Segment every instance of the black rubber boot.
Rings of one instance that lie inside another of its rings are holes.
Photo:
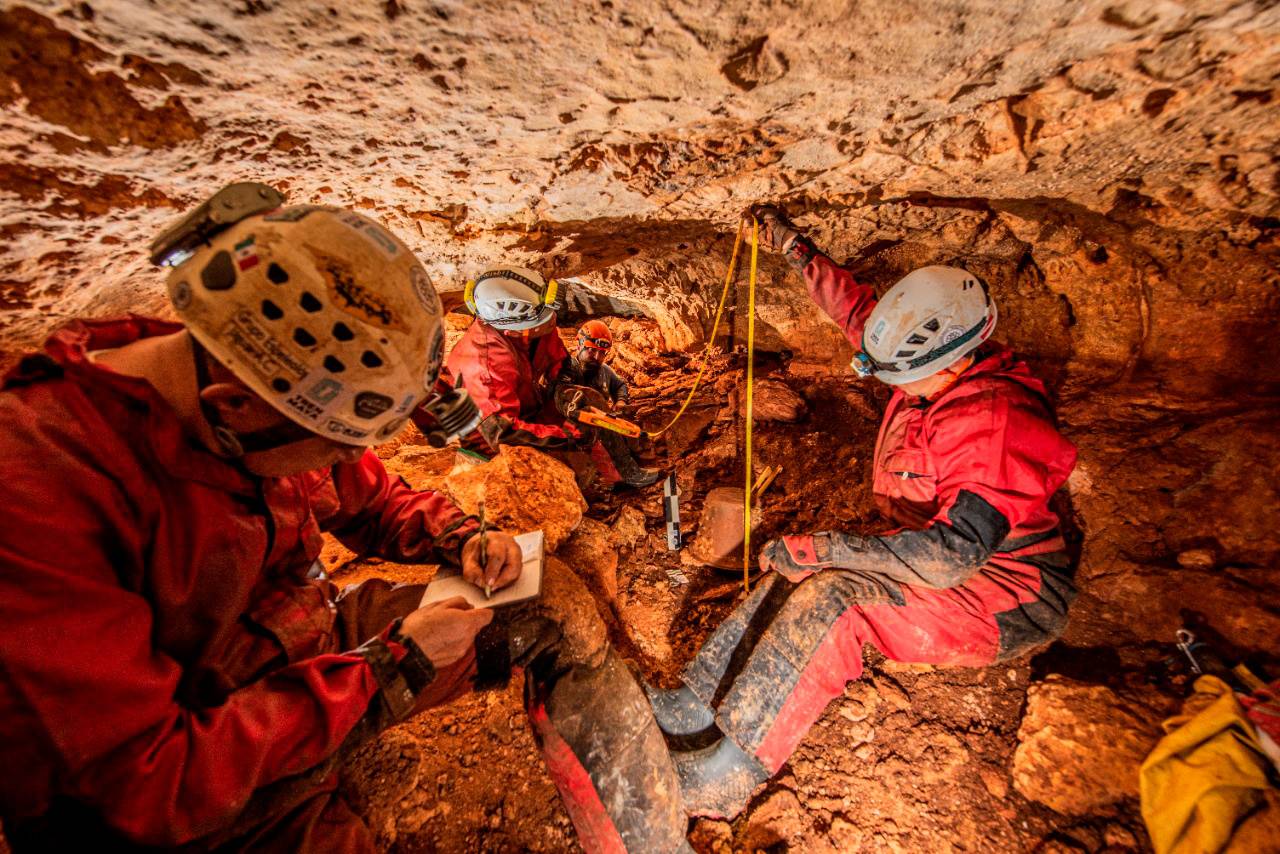
[[[645,684],[644,689],[653,708],[654,716],[661,730],[668,736],[691,736],[705,731],[714,726],[714,711],[697,697],[688,687],[684,686],[674,689],[658,689]]]
[[[600,432],[600,441],[608,453],[624,484],[634,488],[642,488],[652,485],[664,476],[660,470],[642,467],[635,459],[624,440],[619,434],[603,429]]]
[[[689,815],[731,820],[744,809],[754,790],[772,775],[753,757],[742,751],[730,738],[723,737],[712,746],[698,751],[673,751],[672,756],[679,779],[685,810]]]
[[[669,750],[652,716],[647,699],[628,668],[611,650],[600,667],[575,664],[560,672],[547,672],[547,664],[554,656],[544,651],[526,670],[526,700],[536,741],[542,750],[551,777],[578,832],[579,841],[585,852],[622,851],[661,854],[689,851],[685,837],[687,821],[678,780]]]

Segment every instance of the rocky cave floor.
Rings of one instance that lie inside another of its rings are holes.
[[[1067,638],[1040,653],[982,669],[946,669],[889,662],[868,646],[868,673],[833,702],[789,762],[734,822],[694,820],[689,840],[697,851],[1149,851],[1137,804],[1136,767],[1159,735],[1158,722],[1176,709],[1188,679],[1171,643],[1136,640],[1162,631],[1144,623],[1142,609],[1127,614],[1128,632],[1120,632],[1091,588],[1088,555],[1106,553],[1091,537],[1135,536],[1114,546],[1137,553],[1141,527],[1090,525],[1076,511],[1076,526],[1089,527],[1081,587]],[[741,579],[694,563],[696,521],[708,488],[741,483],[741,419],[735,411],[743,361],[741,351],[718,355],[688,413],[649,456],[655,465],[675,468],[682,492],[683,554],[666,550],[660,488],[594,497],[584,520],[556,553],[591,585],[616,647],[652,682],[672,686],[685,663],[740,596]],[[395,851],[559,851],[577,847],[571,825],[543,768],[526,720],[517,679],[506,691],[473,696],[406,722],[363,750],[349,764],[349,793],[386,847]],[[759,541],[790,531],[871,527],[877,522],[869,491],[869,464],[884,393],[830,368],[810,369],[763,353],[757,360],[756,468],[784,466],[762,501],[753,536]],[[697,359],[663,351],[651,322],[612,319],[621,341],[613,364],[631,380],[639,421],[649,426],[665,424],[692,379]],[[434,451],[412,437],[382,451],[389,467],[416,485],[437,485],[454,462],[452,450]],[[1136,455],[1152,436],[1152,421],[1140,419],[1128,431],[1065,427],[1082,449],[1082,470],[1095,470],[1095,459],[1123,450]],[[399,580],[424,578],[420,569],[347,560],[338,548],[326,554],[339,584],[377,575]],[[1255,602],[1276,602],[1276,580],[1246,566],[1215,571],[1248,575]],[[1113,491],[1096,500],[1133,502],[1138,485],[1121,482],[1125,466],[1111,465]],[[1179,555],[1191,576],[1216,559],[1208,548]],[[1135,511],[1112,505],[1094,511],[1114,517]],[[1159,482],[1159,472],[1139,461],[1141,470]],[[1222,419],[1215,417],[1213,435],[1225,435]]]

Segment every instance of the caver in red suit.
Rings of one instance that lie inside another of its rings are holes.
[[[873,537],[836,531],[784,538],[765,545],[760,562],[769,570],[747,600],[715,631],[686,670],[682,680],[698,701],[664,710],[661,695],[654,702],[665,730],[686,735],[712,722],[725,735],[718,755],[681,766],[687,804],[693,812],[733,815],[743,805],[752,788],[781,767],[830,700],[863,673],[862,646],[868,642],[896,661],[980,667],[1016,656],[1061,634],[1074,594],[1073,571],[1050,499],[1066,480],[1077,458],[1073,446],[1057,432],[1044,386],[1007,348],[988,341],[973,352],[973,362],[949,387],[931,399],[911,398],[897,387],[887,407],[874,452],[873,489],[877,506],[894,527]],[[802,272],[811,297],[859,349],[865,347],[864,326],[876,303],[874,292],[799,237],[787,246],[787,259]],[[727,750],[740,759],[724,760]]]
[[[546,449],[563,449],[580,435],[555,408],[553,398],[554,386],[570,356],[553,324],[531,336],[513,335],[477,319],[469,327],[447,357],[446,368],[451,382],[459,379],[480,411],[482,419],[479,430],[490,454],[501,444],[533,445]]]
[[[657,480],[659,474],[640,467],[623,441],[614,433],[576,427],[556,406],[555,393],[557,382],[577,380],[577,373],[568,370],[572,360],[552,322],[532,335],[515,336],[477,318],[448,355],[441,382],[455,383],[459,380],[480,411],[481,419],[478,430],[463,439],[464,445],[491,456],[501,444],[534,446],[556,455],[576,447],[585,449],[605,484],[620,482],[645,486]],[[415,422],[425,433],[435,428],[437,422],[421,408],[412,415]]]
[[[666,751],[641,693],[612,654],[591,670],[560,662],[551,639],[522,662],[503,633],[437,673],[411,667],[414,648],[397,642],[398,619],[416,608],[424,588],[369,581],[341,592],[310,574],[326,530],[354,551],[404,562],[458,563],[460,547],[478,527],[440,493],[412,491],[369,451],[355,462],[289,477],[259,478],[194,444],[173,410],[148,382],[95,364],[89,354],[179,330],[178,324],[135,318],[69,324],[6,376],[0,395],[0,789],[0,816],[15,851],[160,848],[372,852],[372,834],[337,793],[337,763],[344,752],[404,716],[472,690],[481,675],[525,664],[533,728],[587,850],[620,850],[638,838],[663,851],[683,844],[684,816],[652,804],[664,766],[635,759],[640,752]],[[629,775],[641,790],[629,798],[609,781]],[[615,721],[603,734],[583,708]],[[613,705],[643,706],[643,716]]]
[[[5,828],[18,848],[68,841],[167,846],[211,836],[229,842],[237,819],[257,790],[323,764],[348,739],[386,724],[373,666],[356,648],[376,637],[398,659],[406,649],[389,637],[392,621],[418,605],[382,582],[369,582],[332,601],[333,587],[307,578],[328,530],[354,550],[406,562],[458,562],[461,545],[478,527],[440,493],[415,492],[389,476],[371,450],[357,462],[287,478],[259,479],[195,445],[174,413],[148,382],[93,365],[86,353],[181,329],[179,325],[139,319],[71,324],[49,339],[45,354],[28,357],[7,376],[0,401],[0,607],[4,629],[0,633],[0,767],[22,772],[0,775]],[[316,821],[340,833],[349,814],[323,773],[283,822]],[[439,674],[423,704],[433,704],[469,689],[475,665],[473,656]],[[265,841],[284,827],[254,827]]]

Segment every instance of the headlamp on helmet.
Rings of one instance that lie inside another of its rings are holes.
[[[189,260],[200,246],[208,243],[214,236],[249,216],[273,210],[285,204],[285,196],[277,190],[267,185],[254,182],[239,182],[226,186],[160,234],[150,245],[150,261],[157,266],[176,267]]]

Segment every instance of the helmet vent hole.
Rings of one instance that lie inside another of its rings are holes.
[[[270,300],[263,300],[261,307],[262,314],[269,320],[278,320],[283,317],[284,312],[280,307]]]
[[[321,303],[314,295],[309,292],[305,292],[301,295],[300,304],[303,309],[310,313],[314,313],[320,311],[322,307]]]
[[[290,383],[283,378],[278,377],[271,380],[271,387],[277,392],[283,394],[289,392],[292,387]]]
[[[288,274],[277,264],[273,262],[268,265],[267,272],[268,279],[273,283],[278,285],[286,283],[289,279]]]
[[[302,328],[295,328],[293,335],[293,339],[296,343],[305,348],[310,348],[315,346],[317,342],[316,338],[306,330]]]
[[[211,291],[223,291],[231,289],[236,281],[235,266],[229,253],[224,250],[216,253],[205,267],[201,270],[201,281],[205,288]]]
[[[905,358],[913,355],[918,351],[912,350],[900,350],[895,354],[895,358]]]
[[[378,355],[371,351],[367,350],[362,353],[360,358],[361,364],[367,368],[371,369],[379,367],[383,364],[383,360]]]
[[[940,328],[940,323],[937,318],[933,318],[924,324],[923,328],[931,332],[937,332]]]
[[[927,339],[923,336],[917,333],[914,333],[906,339],[906,344],[920,345],[926,343]]]
[[[338,359],[334,356],[328,354],[323,361],[323,365],[326,370],[333,374],[342,373],[345,369],[345,365]]]
[[[332,328],[332,333],[335,339],[344,342],[351,341],[354,337],[354,332],[348,326],[341,322],[336,322]]]

